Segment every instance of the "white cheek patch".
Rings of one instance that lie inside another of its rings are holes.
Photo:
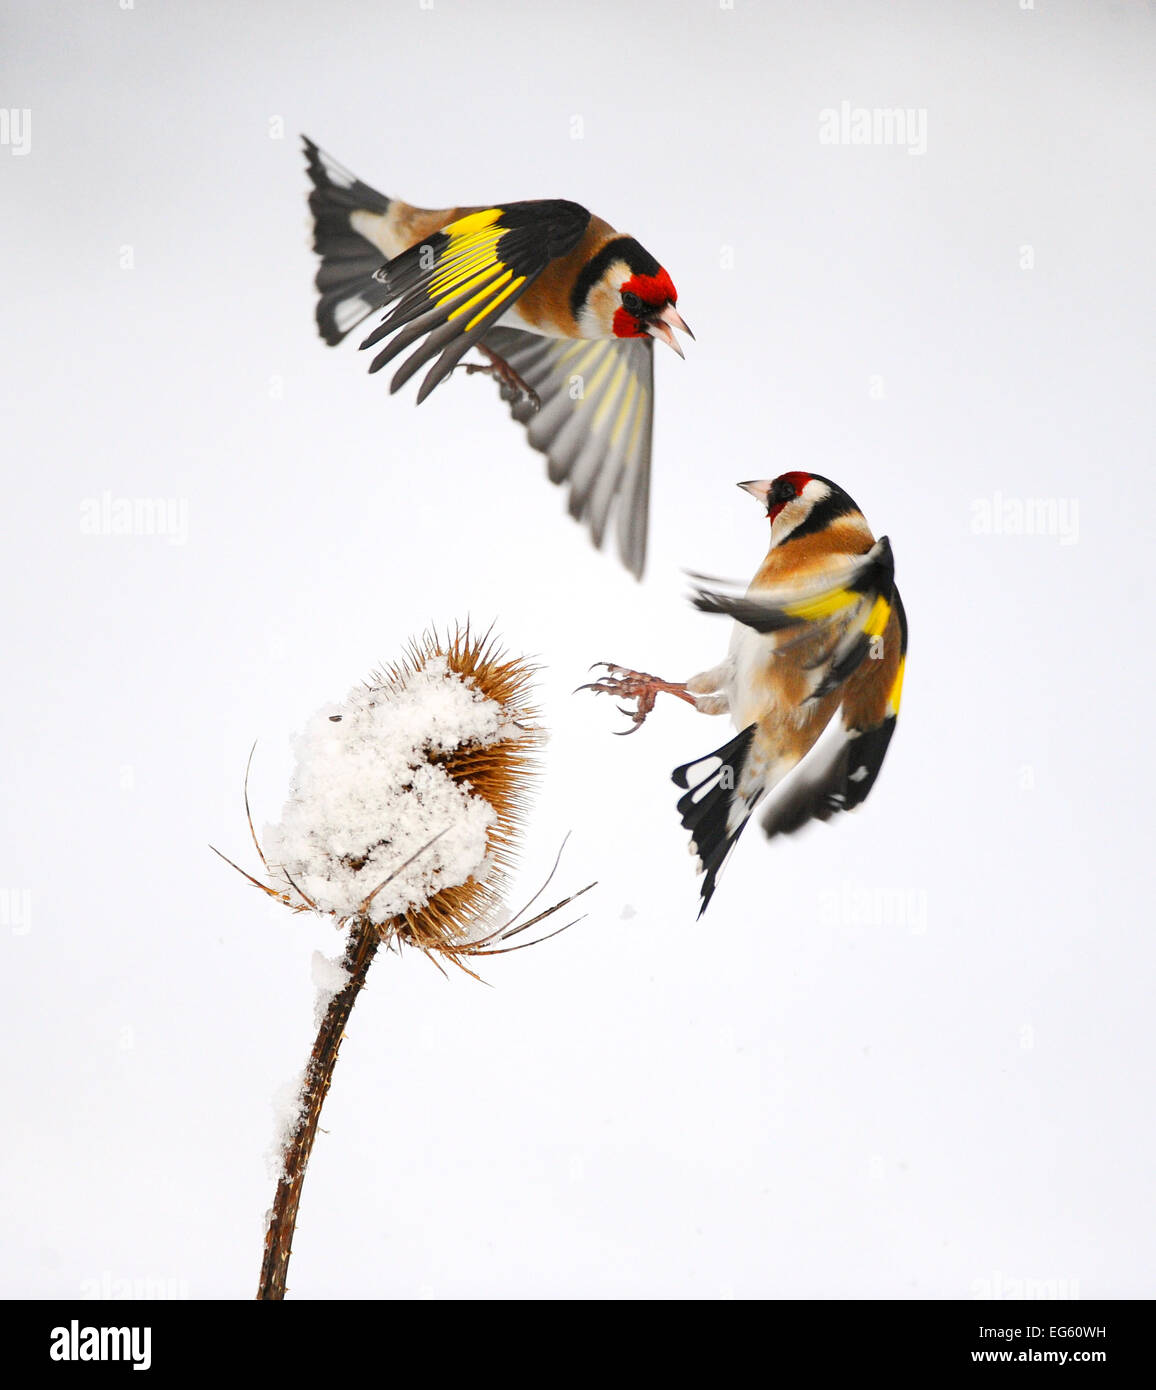
[[[596,314],[591,307],[589,299],[576,317],[580,338],[597,338],[603,336],[603,330]]]
[[[775,544],[781,543],[805,518],[809,509],[799,498],[787,503],[772,524],[772,538]]]
[[[619,287],[630,277],[631,271],[623,260],[615,260],[607,268],[599,280],[592,285],[584,303],[577,316],[581,336],[589,338],[614,336],[613,321],[615,313],[621,306]]]
[[[826,483],[813,479],[805,485],[801,494],[785,506],[772,525],[772,537],[775,544],[780,543],[788,537],[793,530],[805,521],[814,508],[830,496],[830,489]]]

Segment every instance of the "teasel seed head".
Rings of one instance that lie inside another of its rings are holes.
[[[431,957],[448,957],[472,975],[463,958],[502,954],[544,941],[575,924],[570,922],[514,945],[508,944],[595,886],[590,884],[524,921],[524,917],[554,876],[562,850],[547,880],[519,912],[498,921],[538,769],[537,752],[545,736],[529,694],[536,668],[524,658],[509,656],[488,632],[476,637],[466,622],[440,638],[435,628],[410,644],[404,657],[352,692],[342,704],[317,711],[297,741],[297,765],[281,822],[266,829],[267,854],[254,831],[245,775],[245,809],[252,840],[270,881],[266,884],[214,850],[257,888],[297,911],[313,911],[332,917],[338,925],[368,928],[387,946],[413,945]]]

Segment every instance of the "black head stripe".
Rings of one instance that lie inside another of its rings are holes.
[[[622,236],[613,239],[605,244],[598,253],[588,261],[579,274],[572,290],[570,302],[572,314],[577,318],[594,284],[598,282],[610,264],[616,260],[623,260],[633,273],[651,276],[657,275],[661,268],[658,262],[632,237]]]
[[[815,504],[806,518],[788,533],[784,540],[784,544],[810,534],[818,533],[839,517],[859,510],[848,494],[830,484],[831,488],[830,495]]]

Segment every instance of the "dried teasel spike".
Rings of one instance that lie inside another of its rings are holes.
[[[237,865],[220,851],[210,844],[208,848],[232,868],[263,892],[283,902],[287,901],[285,894],[281,893],[261,882]]]
[[[446,829],[442,829],[428,842],[418,850],[392,875],[383,880],[359,905],[357,916],[364,916],[370,905],[379,892],[396,876],[396,872],[404,870],[446,833]]]
[[[251,767],[258,740],[254,740],[247,760],[243,785],[243,795],[248,827],[255,848],[267,872],[268,866],[253,824],[248,793],[248,786]]]

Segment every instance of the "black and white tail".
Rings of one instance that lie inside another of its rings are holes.
[[[315,313],[319,331],[327,343],[334,346],[367,315],[384,306],[389,297],[388,289],[372,276],[387,260],[380,249],[352,228],[350,215],[361,210],[381,215],[389,211],[391,200],[367,185],[323,151],[307,137],[302,137],[308,172],[314,187],[308,202],[314,218],[314,249],[322,259],[315,282],[319,295]]]
[[[753,722],[729,742],[714,752],[676,769],[671,777],[677,786],[689,789],[676,805],[684,827],[691,832],[691,850],[698,856],[704,876],[701,891],[700,918],[705,911],[714,892],[718,876],[762,792],[762,787],[745,785],[743,775],[757,727]]]
[[[852,810],[863,802],[874,785],[882,765],[896,722],[894,715],[889,715],[879,726],[866,729],[842,728],[823,761],[804,764],[783,797],[770,806],[762,818],[762,826],[768,838],[781,834],[792,834],[812,819],[827,821],[838,812]]]

